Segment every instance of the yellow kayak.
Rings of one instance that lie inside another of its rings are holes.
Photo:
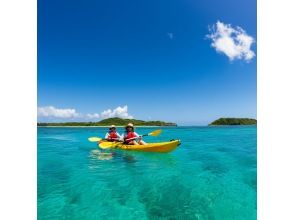
[[[164,153],[172,151],[178,146],[180,145],[180,140],[171,140],[173,141],[166,142],[152,143],[148,143],[145,145],[130,145],[120,142],[113,142],[103,141],[99,143],[99,147],[103,149],[112,148],[116,148],[124,150],[140,151],[151,152],[159,152]]]

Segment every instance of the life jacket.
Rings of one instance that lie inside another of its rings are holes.
[[[114,139],[118,138],[118,136],[116,132],[115,131],[111,131],[110,133],[109,131],[109,135],[108,138],[110,139]]]
[[[134,139],[131,138],[133,138],[137,137],[135,134],[135,132],[128,132],[124,137],[125,142],[129,143],[130,142],[134,140]],[[133,140],[127,140],[130,139],[131,139]]]

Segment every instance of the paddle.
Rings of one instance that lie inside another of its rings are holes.
[[[159,136],[157,135],[161,134],[162,130],[160,129],[156,130],[154,130],[154,131],[147,134],[141,135],[141,136],[128,139],[125,140],[128,141],[140,138],[140,137],[149,136]]]
[[[103,142],[99,143],[99,147],[103,149],[105,149],[109,148],[118,143],[122,143],[124,141],[109,142],[105,141],[107,142]],[[127,139],[127,141],[137,139],[141,137],[148,136],[157,136],[161,134],[162,132],[162,130],[160,129],[156,130],[155,130],[147,134],[142,135],[142,136],[129,139]]]
[[[141,136],[157,136],[161,134],[162,132],[162,130],[160,129],[156,130],[154,130],[154,131],[147,134]]]
[[[109,144],[110,143],[112,146],[112,143],[116,143],[118,142],[103,142],[99,143],[99,142],[104,139],[97,137],[91,137],[87,139],[91,142],[98,142],[99,144],[104,143],[105,144]],[[103,149],[105,149],[109,147],[102,148],[104,147],[99,147]],[[118,140],[117,138],[116,140]]]
[[[102,140],[106,140],[107,139],[103,139],[98,137],[92,137],[88,138],[88,141],[93,142],[98,142]],[[112,140],[119,140],[119,138],[112,138]]]

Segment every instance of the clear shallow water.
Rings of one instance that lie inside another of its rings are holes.
[[[38,128],[38,219],[196,219],[218,219],[222,220],[239,219],[256,219],[256,127],[191,127],[163,128],[164,132],[158,137],[147,137],[145,141],[164,141],[172,139],[181,139],[182,145],[172,153],[165,154],[130,152],[116,150],[112,158],[101,156],[96,145],[87,141],[89,136],[104,136],[105,128]],[[154,130],[154,128],[138,128],[137,132],[141,134]]]

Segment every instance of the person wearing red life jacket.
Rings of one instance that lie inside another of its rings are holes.
[[[121,139],[121,137],[117,131],[116,132],[116,127],[115,125],[111,125],[108,132],[106,133],[105,138],[106,140],[111,141],[117,141]]]
[[[126,130],[123,137],[125,143],[132,145],[145,145],[146,143],[142,140],[142,136],[138,135],[134,130],[134,125],[131,123],[130,123],[126,126]]]

